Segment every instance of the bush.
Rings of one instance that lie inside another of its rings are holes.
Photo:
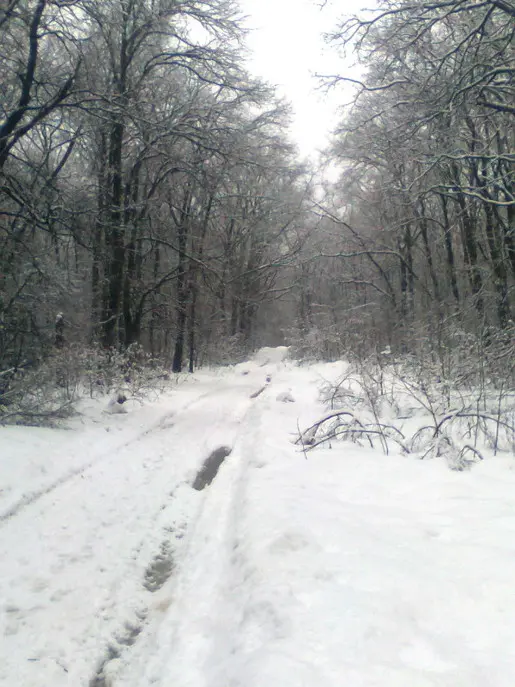
[[[15,370],[8,370],[3,373],[3,385],[0,392],[0,423],[36,425],[50,425],[74,412],[75,403],[86,394],[92,398],[122,392],[126,398],[140,399],[159,394],[169,376],[162,366],[138,345],[133,345],[123,352],[74,345],[56,350],[43,361],[38,364]]]
[[[444,456],[452,470],[464,470],[482,458],[485,450],[515,452],[515,399],[512,342],[505,336],[503,340],[491,340],[486,347],[483,342],[468,342],[467,351],[448,351],[445,363],[431,355],[395,357],[387,350],[369,357],[356,358],[348,364],[344,375],[335,382],[325,382],[321,390],[322,399],[331,410],[300,434],[298,439],[305,451],[338,438],[380,447],[386,455],[393,446],[422,458]]]

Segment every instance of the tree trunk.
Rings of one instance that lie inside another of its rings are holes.
[[[188,345],[189,353],[189,372],[193,374],[195,359],[195,328],[196,316],[197,294],[197,289],[195,284],[192,288],[189,317]]]
[[[113,124],[110,140],[109,165],[110,188],[111,188],[109,225],[106,234],[107,262],[107,282],[104,294],[103,324],[103,343],[105,347],[114,347],[122,337],[119,327],[121,300],[123,289],[123,283],[125,260],[125,255],[122,205],[123,201],[122,184],[122,151],[124,132],[124,126],[120,121]]]
[[[141,169],[141,161],[138,161],[132,169],[130,181],[126,184],[125,201],[124,224],[126,228],[131,227],[130,236],[126,249],[127,257],[127,264],[124,277],[123,299],[124,345],[128,346],[139,342],[141,332],[142,312],[143,304],[141,300],[141,296],[134,287],[141,281],[141,265],[142,261],[141,250],[141,243],[138,239],[139,227],[143,214],[136,211],[139,198],[139,177]]]
[[[191,189],[187,188],[180,214],[180,221],[177,228],[178,250],[178,271],[176,283],[176,301],[177,329],[172,366],[172,371],[177,373],[182,371],[187,318],[188,286],[187,282],[188,262],[186,252],[188,236],[189,220],[192,197]]]
[[[204,251],[204,244],[211,213],[214,198],[211,194],[208,198],[206,207],[204,213],[200,234],[196,248],[196,257],[199,262],[190,265],[190,302],[188,322],[188,338],[189,360],[189,373],[194,372],[196,339],[195,335],[196,323],[196,312],[198,296],[198,280],[199,264],[202,260]]]
[[[481,325],[483,324],[484,316],[483,281],[478,262],[478,249],[474,227],[465,196],[461,191],[457,190],[455,198],[460,210],[460,216],[461,234],[465,261],[468,267],[468,272],[474,303],[479,319]],[[455,162],[453,165],[453,169],[454,181],[458,190],[459,188],[459,171]]]
[[[434,262],[429,237],[427,216],[425,214],[425,206],[423,201],[421,198],[419,201],[421,213],[418,216],[424,248],[425,255],[429,273],[433,289],[434,298],[437,304],[439,310],[440,310],[441,300],[441,294],[439,284],[434,265]]]
[[[494,224],[494,215],[492,206],[487,202],[483,203],[486,220],[485,229],[492,262],[494,287],[496,292],[497,300],[497,311],[499,324],[502,329],[506,328],[510,317],[510,310],[508,296],[508,285],[507,274],[502,255],[499,245],[497,233]]]
[[[444,221],[444,237],[446,253],[447,269],[452,293],[457,305],[459,305],[460,297],[457,280],[456,271],[454,252],[451,227],[449,221],[448,212],[447,199],[444,195],[440,195],[440,199],[442,206],[442,210]]]
[[[99,328],[101,315],[102,299],[102,295],[101,278],[103,274],[102,266],[103,262],[104,225],[106,209],[107,173],[107,145],[105,132],[101,131],[100,135],[98,179],[97,198],[97,204],[95,226],[93,237],[91,276],[91,309],[92,337],[95,342],[99,334]]]
[[[513,278],[515,275],[515,204],[507,205],[506,212],[507,214],[506,229],[504,233],[504,243],[506,251],[510,264]],[[515,194],[512,187],[511,199],[509,197],[507,193],[505,197],[506,201],[511,200]]]

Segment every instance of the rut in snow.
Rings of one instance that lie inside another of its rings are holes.
[[[95,674],[88,683],[88,687],[108,687],[111,683],[108,668],[109,664],[120,657],[123,647],[130,647],[135,643],[143,628],[143,622],[146,616],[141,613],[141,623],[133,623],[126,622],[122,632],[117,636],[116,640],[109,644],[104,658],[100,661]]]
[[[116,671],[117,660],[125,648],[132,646],[143,629],[146,614],[141,613],[139,621],[133,624],[125,623],[121,633],[108,644],[106,652],[98,664],[94,675],[88,683],[88,687],[109,687],[112,683],[112,670]],[[173,539],[170,535],[175,534],[175,539],[180,540],[183,536],[183,531],[176,532],[174,528],[167,528],[167,537],[162,541],[159,552],[152,560],[146,569],[143,584],[148,591],[153,593],[159,590],[172,575],[175,567]],[[220,446],[207,457],[197,474],[191,486],[199,492],[212,483],[225,459],[232,451],[232,447]]]
[[[200,491],[211,484],[217,474],[220,467],[228,455],[230,455],[232,448],[225,446],[221,446],[216,449],[210,454],[197,474],[193,483],[192,486],[195,490]]]
[[[88,683],[88,687],[111,687],[113,676],[116,672],[116,663],[123,652],[134,645],[144,628],[147,614],[146,610],[141,609],[132,621],[125,621],[121,629],[110,641],[103,656],[98,663],[93,676]],[[166,537],[161,543],[159,552],[147,566],[142,584],[151,593],[157,592],[171,576],[175,567],[174,556],[177,544],[184,538],[185,523],[178,526],[165,528]]]
[[[173,555],[173,550],[169,541],[162,542],[160,551],[147,568],[145,574],[144,585],[147,590],[154,593],[160,589],[171,575],[175,566]]]

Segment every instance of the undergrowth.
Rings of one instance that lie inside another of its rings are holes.
[[[97,347],[71,346],[57,350],[37,365],[25,366],[3,372],[0,389],[0,424],[52,425],[74,413],[77,401],[86,396],[92,398],[116,394],[127,400],[131,399],[140,400],[155,397],[161,392],[169,376],[159,361],[154,359],[139,346],[133,345],[123,352],[101,349]]]
[[[387,455],[394,450],[413,455],[421,459],[443,456],[453,470],[465,470],[484,458],[486,453],[503,451],[515,453],[515,394],[513,371],[505,360],[503,369],[490,364],[488,359],[474,361],[470,355],[465,359],[456,357],[456,364],[447,366],[444,375],[440,364],[429,358],[393,358],[388,351],[363,359],[355,359],[348,364],[345,372],[337,381],[326,381],[321,385],[320,394],[328,409],[327,413],[298,434],[297,442],[307,451],[340,439],[380,449]]]

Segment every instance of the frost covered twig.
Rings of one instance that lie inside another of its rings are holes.
[[[372,447],[379,440],[386,455],[395,443],[406,453],[417,453],[421,459],[431,456],[444,456],[451,468],[461,470],[482,459],[483,446],[493,449],[494,454],[500,449],[515,451],[515,404],[510,391],[506,391],[504,382],[490,383],[483,373],[477,386],[459,385],[457,378],[443,377],[441,371],[412,358],[391,361],[388,365],[371,357],[367,362],[360,360],[347,366],[344,375],[333,383],[326,381],[321,391],[322,400],[332,409],[300,434],[299,441],[310,450],[334,439],[367,440]]]
[[[296,443],[301,443],[305,451],[310,450],[332,439],[339,437],[357,438],[366,437],[371,447],[374,448],[373,437],[380,437],[384,453],[388,454],[388,439],[392,440],[406,450],[404,434],[397,428],[383,423],[363,423],[350,411],[344,410],[340,411],[334,411],[326,415],[305,430],[299,433]]]

